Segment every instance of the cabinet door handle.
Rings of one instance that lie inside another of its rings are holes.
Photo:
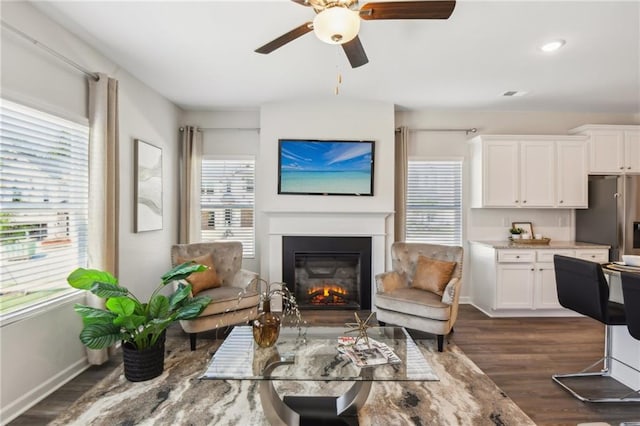
[[[563,202],[563,200],[560,200],[559,203],[562,204]]]
[[[543,271],[545,269],[541,268],[540,267],[539,271]]]
[[[532,267],[531,271],[535,271],[534,267],[533,269]]]
[[[518,203],[520,201],[516,200],[515,199],[515,203]]]
[[[620,166],[620,170],[623,170],[624,169],[623,165],[621,168]]]
[[[518,255],[515,257],[518,259],[521,257]]]
[[[627,169],[631,169],[631,166],[628,166]]]
[[[526,203],[528,201],[524,200],[523,199],[523,203]]]

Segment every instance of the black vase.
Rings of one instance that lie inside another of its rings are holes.
[[[122,346],[124,366],[124,372],[126,379],[132,382],[138,382],[152,379],[162,374],[164,367],[165,345],[166,332],[163,332],[155,345],[140,351],[135,348],[130,342],[123,342]]]

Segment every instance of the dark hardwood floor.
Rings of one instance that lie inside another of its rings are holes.
[[[640,421],[640,404],[588,404],[578,401],[553,382],[550,376],[554,373],[576,372],[593,362],[601,356],[603,349],[604,329],[600,323],[587,318],[519,318],[497,319],[489,318],[470,305],[461,305],[455,332],[450,338],[510,397],[539,425],[574,425],[585,422],[606,422],[614,426],[626,421]],[[13,421],[9,425],[45,425],[120,363],[117,357],[106,365],[91,368]],[[353,311],[307,311],[302,316],[311,324],[340,325],[353,320]],[[215,338],[215,335],[206,335],[202,338]],[[180,333],[180,329],[174,329],[170,332]]]

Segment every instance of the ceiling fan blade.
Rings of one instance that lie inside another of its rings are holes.
[[[413,19],[447,19],[451,16],[457,1],[451,0],[449,1],[410,1],[388,2],[376,2],[364,4],[360,9],[360,17],[365,20]]]
[[[295,3],[299,4],[303,6],[310,6],[310,4],[305,0],[290,0],[293,1]]]
[[[263,54],[267,54],[300,37],[311,31],[312,31],[312,22],[307,22],[286,33],[270,42],[262,46],[255,50],[255,52]]]
[[[368,59],[363,47],[358,36],[346,43],[342,44],[343,49],[353,69],[368,63]]]

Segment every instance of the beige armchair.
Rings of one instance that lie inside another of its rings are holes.
[[[457,318],[463,265],[463,248],[428,244],[396,242],[391,247],[392,270],[375,276],[377,291],[375,301],[378,321],[383,324],[388,323],[437,335],[438,351],[443,352],[444,336],[450,333]],[[439,280],[439,284],[434,282]]]
[[[218,241],[214,242],[172,245],[171,258],[173,266],[211,254],[218,287],[201,290],[197,295],[209,295],[213,300],[196,319],[180,321],[181,326],[185,332],[189,333],[190,338],[191,350],[195,350],[197,333],[242,323],[246,323],[256,318],[258,314],[259,296],[259,284],[256,279],[259,274],[241,269],[242,259],[242,243],[233,241]]]

